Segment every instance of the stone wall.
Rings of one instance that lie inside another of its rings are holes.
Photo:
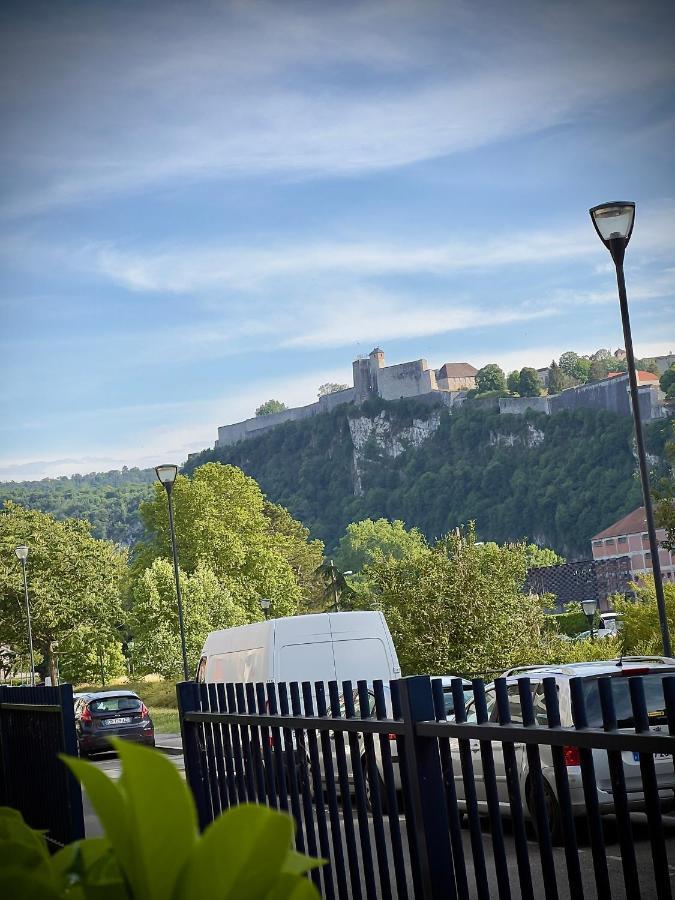
[[[548,415],[551,413],[549,401],[552,398],[546,397],[510,397],[508,398],[499,398],[498,403],[500,413],[504,413],[520,415],[524,414],[528,409]]]
[[[591,409],[598,410],[605,410],[624,416],[632,416],[627,374],[589,384],[566,389],[559,394],[545,397],[517,398],[499,398],[499,413],[524,414],[528,408],[549,415],[565,410]],[[663,416],[662,394],[656,386],[642,385],[638,390],[641,416],[646,422]]]
[[[412,362],[381,368],[377,374],[377,383],[379,395],[383,400],[394,400],[426,394],[437,390],[435,371],[429,368],[426,360],[421,359]]]

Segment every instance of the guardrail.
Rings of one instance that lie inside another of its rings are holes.
[[[446,721],[442,682],[419,676],[389,683],[269,684],[179,684],[178,693],[187,778],[194,795],[202,828],[228,807],[243,802],[263,803],[290,812],[297,822],[296,848],[329,861],[310,875],[325,897],[489,898],[585,896],[672,897],[662,805],[673,802],[675,735],[675,676],[663,678],[665,731],[652,732],[641,676],[627,678],[634,726],[618,730],[610,678],[598,679],[603,728],[588,728],[582,679],[569,680],[573,726],[562,727],[556,679],[545,678],[539,688],[536,714],[530,680],[519,676],[515,708],[513,680],[497,679],[489,708],[483,683],[474,681],[473,721],[466,722],[462,681],[452,684],[457,720]],[[618,851],[608,854],[605,844],[605,815],[617,834]],[[635,808],[646,814],[646,822],[635,821]],[[636,843],[633,837],[637,828],[647,839]]]

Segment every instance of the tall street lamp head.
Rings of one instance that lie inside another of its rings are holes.
[[[165,488],[170,489],[173,485],[177,476],[178,466],[171,464],[163,464],[155,467],[156,475],[159,481],[163,484]]]
[[[271,603],[270,599],[266,598],[262,598],[260,601],[260,605],[262,609],[266,614],[269,609],[270,609]]]
[[[632,234],[635,214],[635,203],[628,201],[616,201],[595,206],[589,210],[597,234],[610,252],[615,263],[620,264],[623,260],[623,254]]]
[[[594,599],[590,599],[588,600],[583,600],[581,604],[584,614],[589,618],[593,617],[597,609],[597,601]]]
[[[16,547],[15,552],[16,556],[21,562],[25,562],[28,556],[29,548],[25,545],[21,545]]]

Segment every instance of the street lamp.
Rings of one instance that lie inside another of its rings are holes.
[[[271,603],[270,599],[266,598],[262,598],[260,601],[260,605],[266,620],[268,620]]]
[[[155,467],[156,476],[166,490],[168,505],[174,572],[175,577],[182,657],[184,681],[190,681],[187,657],[184,623],[182,600],[180,585],[178,561],[175,530],[172,497],[172,493],[178,470],[177,465],[166,464]]]
[[[636,205],[632,202],[612,202],[593,207],[589,210],[596,232],[610,253],[615,265],[624,338],[639,467],[652,563],[657,605],[664,655],[671,657],[671,644],[665,606],[664,594],[648,472],[642,429],[637,380],[623,266],[625,251],[633,230]]]
[[[591,639],[594,639],[594,620],[598,605],[597,600],[593,599],[588,600],[583,600],[581,603],[583,611],[587,618],[590,627],[591,635]]]
[[[35,673],[32,631],[30,608],[28,591],[26,565],[29,549],[26,545],[21,545],[15,548],[15,553],[21,564],[22,568],[26,609],[28,630],[29,649],[30,657],[30,666],[31,686],[35,686]]]

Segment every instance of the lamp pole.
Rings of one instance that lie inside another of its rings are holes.
[[[35,686],[35,670],[30,607],[28,590],[26,564],[29,550],[26,545],[21,545],[15,548],[15,553],[21,564],[23,577],[27,622],[30,659],[30,680],[31,686]]]
[[[631,403],[635,429],[636,444],[650,550],[660,628],[664,655],[670,657],[672,653],[666,610],[657,539],[642,428],[637,379],[623,265],[625,252],[633,230],[635,207],[633,202],[612,202],[591,208],[590,213],[596,232],[609,251],[615,265],[630,390]]]
[[[266,598],[262,598],[260,601],[260,605],[264,615],[266,621],[269,617],[269,612],[271,604],[270,599]]]
[[[183,674],[185,682],[190,680],[186,647],[182,598],[180,585],[178,559],[172,498],[172,493],[178,469],[177,465],[161,465],[154,468],[157,478],[166,490],[167,495],[174,573],[176,586],[177,602],[182,656]]]

